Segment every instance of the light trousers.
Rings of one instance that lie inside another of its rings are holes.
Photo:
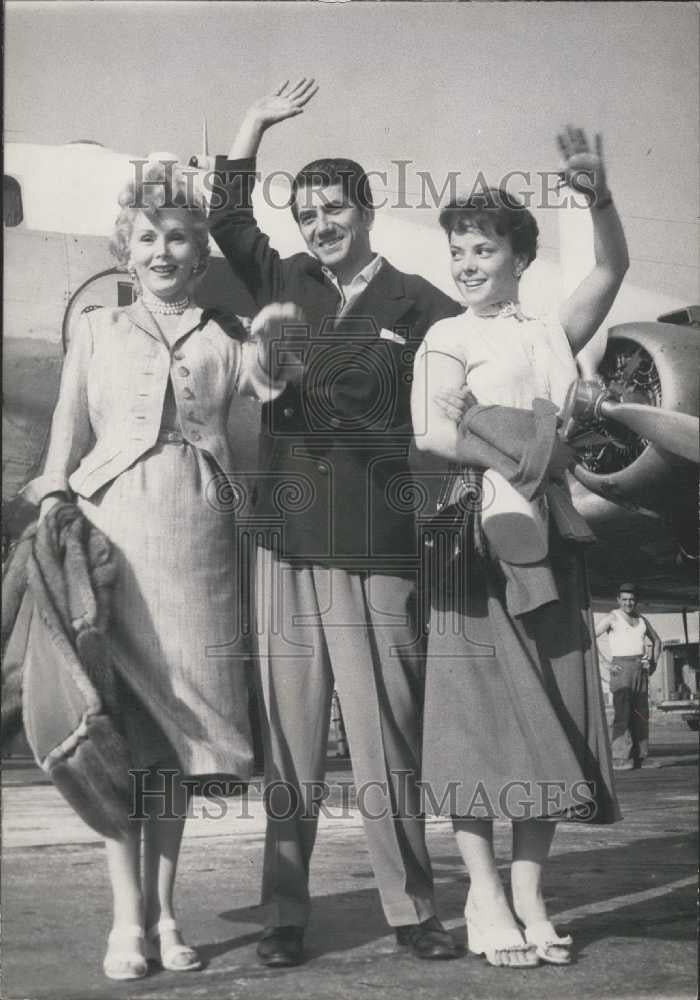
[[[432,875],[426,847],[418,786],[420,725],[425,645],[417,627],[415,582],[401,577],[350,572],[336,568],[291,566],[260,546],[257,557],[256,606],[265,749],[268,818],[264,862],[262,894],[267,926],[306,925],[310,912],[309,867],[317,829],[318,799],[324,778],[330,709],[334,682],[340,698],[352,760],[358,807],[362,812],[371,861],[386,918],[391,926],[420,922],[434,914]],[[338,857],[339,872],[346,862]]]

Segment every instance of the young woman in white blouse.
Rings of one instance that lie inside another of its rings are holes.
[[[495,965],[526,967],[539,963],[567,964],[571,958],[571,938],[558,936],[547,915],[540,879],[558,819],[611,823],[619,818],[612,780],[609,747],[596,658],[590,598],[581,546],[561,537],[551,516],[546,563],[559,594],[528,613],[514,614],[506,592],[504,568],[471,520],[470,545],[460,556],[461,588],[436,587],[432,598],[425,703],[423,781],[431,790],[436,812],[452,817],[457,841],[471,880],[466,915],[469,948]],[[449,240],[453,278],[468,309],[463,315],[436,323],[427,334],[415,359],[412,407],[417,447],[455,464],[467,461],[459,429],[465,385],[479,403],[530,410],[538,397],[562,406],[567,388],[577,375],[575,356],[596,331],[612,304],[628,265],[625,236],[607,185],[599,137],[593,152],[582,131],[569,128],[559,139],[568,185],[588,198],[594,229],[595,267],[552,319],[525,316],[519,302],[519,279],[535,257],[538,231],[534,216],[501,190],[451,202],[439,218]],[[493,818],[513,820],[512,910],[500,879],[493,852]]]

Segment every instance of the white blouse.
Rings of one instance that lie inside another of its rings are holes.
[[[534,398],[547,398],[561,408],[568,388],[577,376],[577,368],[566,333],[555,318],[527,318],[521,314],[488,316],[479,316],[468,312],[456,317],[443,319],[431,327],[416,353],[414,372],[414,386],[423,384],[427,376],[424,360],[429,353],[434,352],[450,356],[464,366],[466,384],[480,404],[505,405],[531,410]]]

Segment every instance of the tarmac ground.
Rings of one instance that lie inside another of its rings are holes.
[[[114,998],[270,1000],[357,998],[435,1000],[585,1000],[696,997],[697,791],[697,736],[678,718],[653,713],[650,758],[642,769],[617,774],[624,821],[611,827],[559,824],[545,883],[548,906],[560,932],[573,934],[576,958],[570,967],[541,966],[530,970],[497,969],[469,954],[450,962],[423,962],[398,949],[380,908],[347,762],[329,759],[328,815],[322,816],[312,867],[313,914],[306,936],[307,964],[293,969],[270,970],[259,965],[254,952],[262,918],[257,903],[266,822],[260,794],[226,800],[225,812],[197,799],[184,838],[178,882],[178,912],[186,939],[197,946],[206,966],[198,973],[155,971],[138,982],[116,983],[103,978],[101,964],[110,922],[110,903],[103,844],[73,813],[30,761],[14,758],[3,762],[2,874],[3,938],[2,997],[8,1000],[105,1000]],[[428,820],[427,836],[434,867],[438,912],[458,943],[464,942],[463,908],[468,884],[448,820]],[[495,823],[498,865],[507,881],[510,844],[509,824]]]

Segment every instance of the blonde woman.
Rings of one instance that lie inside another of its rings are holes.
[[[235,608],[239,576],[232,516],[220,498],[233,464],[225,431],[228,411],[236,391],[273,399],[285,387],[268,372],[268,340],[278,332],[278,320],[300,316],[293,307],[273,305],[253,323],[255,338],[247,342],[235,318],[204,311],[191,301],[195,284],[206,268],[209,249],[204,205],[188,193],[183,177],[175,172],[166,186],[162,171],[156,168],[121,192],[113,243],[114,253],[131,274],[140,294],[129,308],[91,310],[82,316],[67,352],[44,472],[28,489],[44,515],[59,499],[75,499],[86,518],[110,539],[118,564],[109,639],[121,690],[121,714],[139,795],[127,837],[105,843],[115,911],[103,970],[110,979],[123,980],[145,977],[149,958],[176,972],[201,968],[196,950],[184,943],[175,920],[173,892],[187,805],[184,779],[218,774],[247,779],[253,759],[242,656],[236,655]]]

